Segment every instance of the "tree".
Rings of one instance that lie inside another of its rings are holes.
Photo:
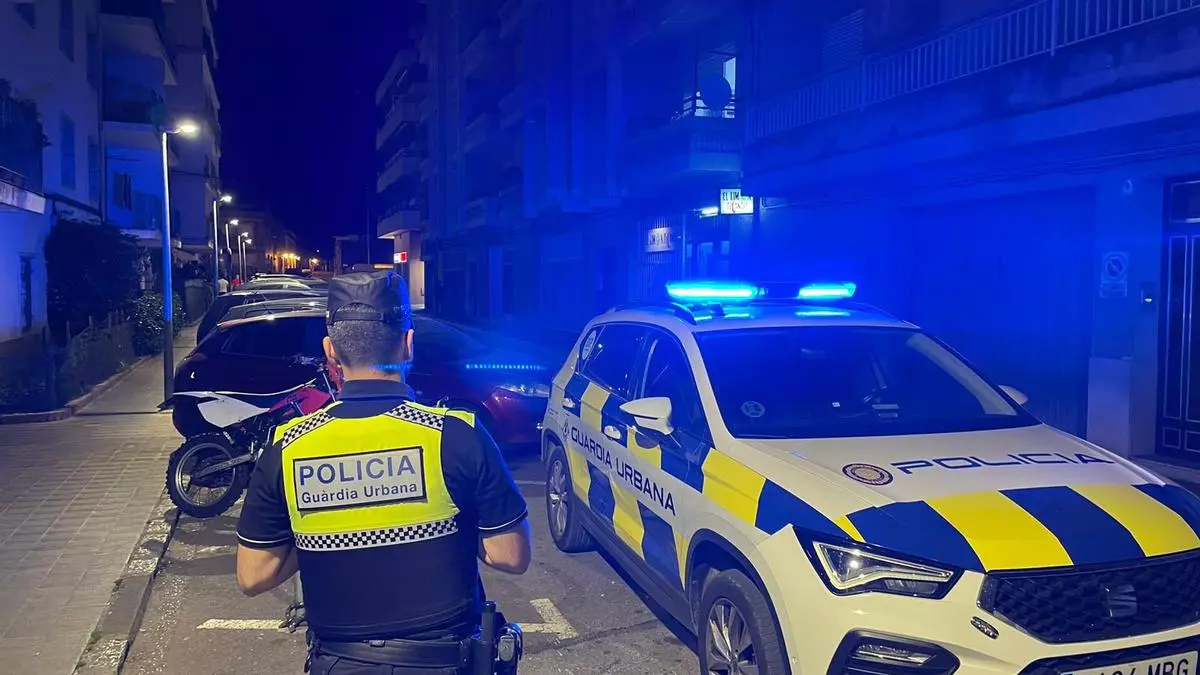
[[[48,282],[48,317],[52,331],[59,336],[69,324],[72,334],[81,330],[88,324],[88,319],[102,320],[112,312],[126,308],[137,292],[139,251],[135,239],[110,225],[98,225],[60,219],[47,238],[45,248]]]

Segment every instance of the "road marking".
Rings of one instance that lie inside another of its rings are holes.
[[[549,633],[555,634],[560,640],[564,640],[578,637],[578,633],[565,618],[550,599],[540,598],[529,601],[544,621],[539,624],[530,624],[520,623],[522,630],[526,632]]]
[[[566,640],[578,637],[578,633],[549,598],[541,598],[529,601],[542,619],[542,623],[529,623],[519,622],[523,632],[555,635],[559,640]],[[203,630],[250,630],[287,632],[281,625],[281,620],[253,619],[208,619],[196,628]]]

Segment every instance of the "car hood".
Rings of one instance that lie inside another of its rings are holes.
[[[1116,455],[1047,426],[1041,425],[1015,429],[933,435],[785,441],[750,441],[751,445],[789,463],[798,482],[818,477],[841,489],[826,491],[839,496],[826,505],[811,503],[852,539],[921,558],[977,571],[1041,568],[1126,561],[1200,548],[1200,498]],[[781,486],[804,498],[792,485]],[[847,491],[859,499],[845,500]]]

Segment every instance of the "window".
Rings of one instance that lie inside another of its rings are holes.
[[[32,274],[33,258],[29,256],[20,256],[20,299],[22,310],[22,331],[27,332],[33,328],[33,307]]]
[[[64,114],[61,118],[60,123],[61,173],[61,185],[66,188],[74,188],[76,184],[76,149],[75,126],[74,122]]]
[[[642,387],[641,397],[665,397],[671,400],[671,423],[673,427],[698,435],[707,436],[704,413],[687,358],[677,341],[669,336],[663,335],[654,340],[646,366],[644,383]]]
[[[31,27],[36,27],[36,7],[35,3],[31,1],[23,2],[18,1],[14,7],[18,15]]]
[[[74,28],[75,24],[74,5],[75,0],[60,0],[60,4],[59,41],[60,49],[68,59],[74,61],[75,55],[75,35]]]
[[[113,202],[116,207],[126,210],[132,210],[133,204],[132,178],[130,174],[124,173],[118,173],[114,175],[112,191],[113,191]]]
[[[88,138],[88,187],[89,199],[94,202],[99,202],[101,197],[101,173],[100,150],[97,141],[93,138]]]
[[[1023,427],[1038,423],[955,355],[929,336],[911,329],[838,326],[731,330],[705,334],[696,337],[724,423],[732,435],[743,438],[816,438],[946,433]]]
[[[300,355],[317,356],[323,353],[320,342],[325,333],[322,321],[308,319],[272,320],[268,319],[238,326],[229,331],[230,335],[223,345],[222,351],[227,354],[263,358],[287,358]]]
[[[89,30],[87,34],[87,51],[86,55],[87,61],[87,78],[89,83],[95,88],[99,88],[101,75],[102,59],[98,34],[94,31]]]
[[[581,372],[598,384],[621,396],[628,396],[631,383],[630,376],[639,353],[646,337],[646,332],[643,328],[630,324],[607,324],[601,328],[594,339],[590,334],[582,346],[581,357],[584,361]]]

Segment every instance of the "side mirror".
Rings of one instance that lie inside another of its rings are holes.
[[[1003,392],[1011,398],[1019,405],[1025,405],[1029,400],[1028,396],[1019,390],[1013,387],[1005,385],[1001,385],[1000,388]]]
[[[621,405],[619,409],[623,412],[633,417],[635,425],[643,429],[665,435],[671,434],[673,430],[670,423],[671,409],[672,408],[670,399],[665,397],[649,397],[631,401]]]

